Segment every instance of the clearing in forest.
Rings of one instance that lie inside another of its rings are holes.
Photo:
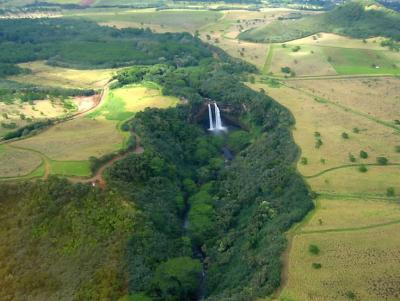
[[[116,69],[102,69],[82,70],[67,68],[56,67],[47,65],[45,62],[41,61],[32,62],[19,64],[20,67],[29,69],[31,73],[9,77],[10,80],[25,83],[42,86],[51,86],[67,88],[86,88],[99,89],[103,87],[111,78]]]

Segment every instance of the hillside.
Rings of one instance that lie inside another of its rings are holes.
[[[257,42],[274,42],[279,43],[301,38],[320,32],[329,32],[348,36],[356,38],[366,38],[380,36],[391,38],[395,40],[400,40],[400,14],[373,2],[363,2],[353,1],[338,7],[331,11],[323,14],[311,15],[295,20],[279,20],[265,26],[251,29],[240,34],[239,39]]]

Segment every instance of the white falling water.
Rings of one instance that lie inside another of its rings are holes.
[[[210,104],[208,104],[209,118],[209,130],[212,131],[215,129],[212,117],[212,112]]]
[[[209,117],[209,130],[212,131],[222,131],[226,130],[222,123],[220,111],[220,110],[215,102],[214,104],[215,116],[215,121],[213,121],[213,117],[211,105],[209,104],[208,103]]]
[[[222,125],[222,121],[220,115],[220,111],[216,103],[214,103],[215,113],[215,126],[216,130],[224,130],[224,127]]]

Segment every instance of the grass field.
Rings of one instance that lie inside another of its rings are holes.
[[[398,57],[398,60],[394,61],[386,56],[384,51],[361,49],[356,49],[333,47],[325,47],[324,50],[326,56],[338,74],[387,74],[400,75],[400,53]]]
[[[52,160],[63,161],[76,161],[87,160],[91,156],[101,156],[119,149],[122,143],[122,138],[116,127],[116,123],[106,120],[97,120],[86,118],[81,118],[59,124],[40,134],[33,137],[12,143],[12,145],[16,145],[22,147],[36,150],[44,154]]]
[[[40,166],[42,162],[40,156],[34,153],[27,151],[15,149],[3,144],[4,145],[0,145],[0,178],[25,176],[32,172]]]
[[[300,147],[302,152],[301,156],[307,159],[307,164],[303,164],[300,160],[298,167],[300,171],[303,175],[310,176],[330,168],[343,165],[369,163],[376,163],[376,157],[380,156],[384,156],[388,158],[390,162],[395,162],[400,163],[400,153],[396,152],[395,147],[400,144],[400,136],[391,128],[359,115],[344,110],[328,103],[317,102],[312,96],[302,93],[297,90],[282,86],[279,88],[271,88],[266,85],[256,84],[255,89],[263,88],[276,100],[291,110],[296,120],[295,130],[293,132],[296,142]],[[360,158],[359,154],[362,149],[368,153],[368,158],[364,159]],[[348,154],[352,154],[357,161],[351,162]],[[319,138],[323,144],[318,148],[315,146]],[[341,134],[345,132],[349,135],[349,139],[344,139]],[[363,177],[366,175],[359,172],[353,176]],[[357,133],[352,132],[355,127],[361,130]],[[317,131],[321,137],[316,137]],[[374,188],[368,185],[368,189]]]
[[[371,75],[377,74],[380,75],[400,75],[400,54],[389,50],[380,46],[381,38],[376,38],[365,40],[349,38],[333,34],[324,33],[320,33],[307,37],[285,43],[275,44],[270,67],[263,72],[279,76],[289,76],[280,69],[288,66],[298,77],[309,76],[348,75],[366,74]]]
[[[124,147],[126,133],[120,130],[121,122],[133,117],[135,113],[149,107],[165,108],[176,105],[179,101],[176,97],[162,96],[160,90],[154,85],[147,84],[130,86],[116,89],[110,91],[102,105],[93,112],[85,116],[58,124],[35,136],[11,143],[13,145],[37,152],[43,155],[49,162],[50,173],[67,176],[89,176],[91,172],[88,159],[92,156],[99,157],[105,154],[117,151]],[[4,161],[4,177],[11,176],[25,175],[34,169],[33,167],[25,172],[13,173],[7,169]],[[20,163],[11,163],[16,168],[21,165],[29,166],[26,162],[26,158],[19,156]],[[12,152],[3,158],[7,160]],[[3,161],[0,156],[0,165]],[[41,162],[39,157],[39,162],[36,166]]]
[[[145,10],[127,10],[127,11],[111,13],[98,12],[94,13],[85,13],[79,16],[102,24],[120,27],[149,27],[158,32],[175,31],[181,31],[194,32],[204,26],[219,19],[222,15],[222,13],[218,12],[203,10],[169,10],[165,11]]]
[[[64,105],[63,101],[57,99],[52,100],[40,100],[34,101],[30,103],[16,100],[12,103],[8,103],[0,102],[0,124],[8,125],[14,123],[15,123],[15,128],[18,128],[28,124],[29,122],[38,120],[43,119],[59,117],[72,113],[75,109],[70,109],[69,105],[67,109]],[[0,137],[10,131],[15,130],[11,128],[7,128],[3,125],[0,125]],[[74,99],[70,99],[66,102],[74,103]]]
[[[9,79],[19,82],[45,86],[54,86],[68,88],[102,88],[110,79],[116,70],[112,69],[84,70],[56,67],[47,65],[42,61],[33,62],[20,64],[20,67],[27,68],[32,71],[30,74],[14,76],[10,77]]]
[[[91,172],[90,165],[89,161],[51,161],[50,167],[51,169],[51,173],[55,175],[66,176],[72,176],[87,177],[91,175]]]
[[[176,97],[164,96],[161,93],[159,89],[153,89],[140,85],[131,85],[116,89],[110,91],[104,103],[95,111],[88,116],[91,118],[105,118],[106,120],[123,121],[133,116],[137,112],[141,111],[148,107],[166,108],[168,107],[177,105],[179,101]]]
[[[396,234],[400,229],[400,209],[398,203],[381,201],[359,200],[328,200],[322,199],[316,212],[307,225],[303,226],[304,231],[313,231],[314,233],[299,233],[294,236],[289,263],[289,279],[286,287],[281,295],[281,300],[365,300],[369,301],[384,300],[398,300],[400,296],[400,281],[399,250],[400,238]],[[308,247],[312,244],[318,246],[320,252],[316,255],[310,253]],[[320,269],[312,267],[313,263],[321,264]]]
[[[384,200],[380,201],[362,198],[358,199],[348,199],[344,198],[336,199],[326,199],[322,198],[318,200],[317,209],[312,217],[302,228],[300,232],[323,231],[332,230],[330,229],[339,230],[357,228],[400,221],[400,203],[393,201],[388,201]]]
[[[367,166],[368,171],[364,173],[361,173],[358,166],[351,166],[327,172],[317,177],[307,179],[307,182],[311,185],[312,189],[320,193],[337,194],[349,194],[362,196],[367,195],[385,196],[388,188],[393,187],[397,195],[400,195],[400,166]]]
[[[371,116],[387,122],[391,122],[395,125],[394,120],[399,118],[398,112],[400,111],[400,78],[363,78],[361,79],[355,78],[353,79],[331,79],[314,81],[300,80],[291,82],[290,85],[295,87],[304,89],[309,92],[320,97],[329,99],[334,102],[343,105],[352,109],[360,111]],[[384,101],[380,100],[384,97]]]

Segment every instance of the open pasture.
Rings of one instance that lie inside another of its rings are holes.
[[[351,38],[333,33],[328,33],[322,32],[303,38],[298,39],[291,41],[285,43],[288,45],[300,45],[321,46],[325,46],[347,48],[353,48],[375,50],[387,50],[387,48],[382,47],[380,44],[383,39],[378,37],[376,38],[365,39],[365,40]]]
[[[395,195],[400,197],[400,166],[396,165],[391,166],[367,166],[367,172],[359,172],[359,166],[351,166],[333,170],[312,178],[306,179],[314,191],[321,193],[334,194],[351,194],[357,196],[376,196],[385,197],[387,194],[387,189],[391,187],[395,189]]]
[[[168,10],[164,11],[146,10],[141,11],[135,10],[129,10],[127,11],[111,13],[101,13],[103,12],[82,15],[82,17],[105,25],[120,27],[149,27],[157,32],[181,32],[185,31],[193,33],[202,27],[208,24],[216,21],[222,16],[221,12],[202,10]]]
[[[21,102],[16,100],[12,103],[6,103],[0,102],[0,137],[8,132],[20,127],[27,125],[30,122],[43,119],[54,118],[66,115],[72,113],[74,109],[70,106],[66,107],[63,101],[55,99],[51,100],[40,100],[29,102]],[[14,124],[15,122],[15,128],[10,128],[6,125]],[[75,103],[72,99],[66,102]]]
[[[327,199],[322,197],[317,200],[317,204],[315,212],[310,220],[301,228],[300,233],[314,231],[341,230],[359,228],[373,226],[400,221],[400,202],[383,200],[373,200],[365,198],[353,199],[339,198]]]
[[[2,144],[0,147],[0,179],[3,178],[24,176],[32,172],[41,165],[42,161],[41,157],[37,154],[27,151],[10,147],[6,145]]]
[[[289,269],[287,285],[281,295],[282,300],[323,300],[327,301],[336,300],[364,300],[368,301],[385,300],[397,301],[400,297],[400,267],[399,263],[400,253],[399,247],[400,239],[397,234],[400,229],[400,224],[396,223],[376,228],[375,222],[386,216],[388,221],[393,220],[396,214],[399,219],[397,204],[387,204],[387,209],[380,203],[375,205],[370,202],[365,203],[365,208],[360,208],[359,204],[340,203],[327,205],[329,201],[323,201],[321,206],[339,206],[339,208],[330,208],[329,212],[344,218],[337,218],[335,223],[337,231],[308,234],[298,234],[294,236],[289,260]],[[311,243],[319,248],[319,254],[313,254],[308,250]],[[373,226],[369,229],[356,229],[361,226]],[[320,218],[318,209],[314,218]],[[352,208],[360,211],[354,214]],[[315,264],[320,264],[320,268],[315,268]],[[323,213],[322,218],[329,218]],[[342,228],[350,226],[347,231]],[[394,212],[387,212],[392,208]]]
[[[400,53],[398,56],[397,60],[393,60],[385,55],[386,51],[381,51],[365,49],[340,48],[338,47],[324,47],[324,52],[328,60],[332,65],[338,74],[391,74],[396,75],[400,74]]]
[[[312,76],[347,75],[355,75],[359,74],[374,75],[396,75],[400,74],[400,54],[389,50],[380,46],[380,38],[376,38],[367,40],[353,39],[332,34],[323,33],[292,41],[286,43],[274,44],[271,63],[271,67],[264,72],[270,72],[278,76],[289,76],[289,73],[283,73],[281,68],[288,67],[294,72],[295,76],[301,77]]]
[[[179,101],[176,97],[164,96],[161,93],[159,89],[153,89],[140,85],[133,85],[111,90],[110,91],[104,103],[99,108],[89,115],[90,118],[105,118],[106,120],[123,121],[133,116],[137,112],[141,111],[148,107],[165,108],[176,105]]]
[[[336,71],[328,61],[324,52],[319,46],[304,45],[300,46],[300,50],[294,52],[295,47],[284,44],[274,44],[270,69],[264,71],[267,72],[271,72],[273,75],[284,76],[289,74],[282,72],[281,68],[288,67],[294,72],[296,76],[311,76],[334,75],[338,73]]]
[[[292,112],[296,120],[296,124],[293,133],[296,143],[300,146],[303,158],[306,158],[307,162],[300,160],[297,167],[304,176],[310,176],[330,168],[350,164],[376,163],[376,157],[385,156],[393,163],[400,163],[400,153],[396,152],[395,147],[400,144],[400,137],[393,129],[353,113],[344,110],[328,103],[319,102],[312,96],[284,86],[275,89],[261,83],[252,86],[257,90],[261,88],[265,89],[269,95],[286,107]],[[368,158],[364,159],[360,158],[359,154],[362,149],[368,153]],[[347,140],[341,136],[344,132],[350,136]],[[350,153],[356,158],[355,162],[350,161]],[[323,143],[317,148],[318,139]],[[360,129],[358,133],[353,132],[354,128]]]
[[[38,151],[44,154],[52,160],[63,161],[76,161],[87,160],[91,156],[101,156],[119,149],[122,143],[122,137],[116,128],[116,123],[106,120],[101,120],[86,118],[79,118],[56,125],[38,135],[12,143],[14,145]]]
[[[32,73],[20,75],[10,77],[9,79],[19,82],[43,86],[51,86],[67,88],[91,88],[96,89],[101,88],[109,81],[116,70],[114,69],[106,69],[84,70],[56,67],[47,65],[42,61],[37,61],[33,62],[25,63],[20,64],[20,67],[29,69]]]
[[[290,85],[294,87],[303,89],[317,96],[328,99],[334,102],[364,113],[381,120],[395,124],[394,121],[399,118],[400,106],[400,78],[354,78],[352,79],[322,79],[317,81],[309,80],[301,80],[291,81]]]

